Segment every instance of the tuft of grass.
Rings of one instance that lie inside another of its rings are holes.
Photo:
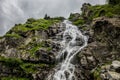
[[[82,25],[86,22],[82,19],[79,19],[75,21],[74,20],[73,24],[78,26],[81,25]]]
[[[2,77],[1,80],[30,80],[26,78],[14,77]]]
[[[19,66],[22,62],[20,59],[14,58],[8,58],[0,57],[0,62],[2,62],[4,66],[5,65],[8,67],[15,67]]]
[[[100,70],[102,69],[98,68],[94,71],[93,75],[95,80],[102,80],[100,77]]]
[[[45,30],[49,28],[52,24],[59,22],[59,20],[54,19],[50,20],[40,19],[36,20],[32,18],[31,19],[27,19],[29,20],[24,24],[21,24],[17,25],[14,27],[13,27],[12,31],[17,33],[20,32],[25,32],[33,30],[37,30],[41,29]]]
[[[36,73],[39,69],[40,68],[44,68],[48,65],[44,63],[38,63],[24,62],[23,60],[15,58],[8,58],[0,57],[0,63],[3,63],[1,64],[7,67],[9,67],[14,69],[15,68],[19,68],[23,70],[26,74],[32,73]],[[3,80],[7,80],[5,79],[12,80],[10,79],[15,80],[24,80],[24,78],[18,78],[14,77],[16,78],[12,77],[5,77],[1,79]],[[25,80],[26,80],[26,79],[25,78]]]
[[[104,4],[106,5],[102,5],[90,6],[89,8],[92,13],[90,17],[90,18],[94,19],[92,18],[102,17],[100,16],[112,17],[116,15],[120,15],[120,5],[119,4],[117,5],[113,5],[115,6],[108,4]]]
[[[5,37],[9,37],[18,38],[22,37],[18,34],[6,34]]]

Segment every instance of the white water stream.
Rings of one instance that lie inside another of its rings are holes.
[[[77,80],[74,73],[75,71],[75,65],[71,63],[74,63],[73,58],[74,60],[74,57],[77,53],[81,51],[81,49],[82,49],[87,46],[87,44],[88,38],[81,33],[82,32],[78,30],[77,26],[70,24],[72,23],[66,20],[62,23],[64,23],[66,28],[63,34],[63,40],[61,41],[61,45],[62,49],[59,54],[58,53],[57,59],[62,59],[60,63],[55,71],[55,72],[52,76],[52,73],[48,78],[47,80]]]

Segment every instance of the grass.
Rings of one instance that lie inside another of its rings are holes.
[[[47,47],[47,51],[51,51],[53,49],[51,47]]]
[[[46,42],[43,41],[39,43],[34,42],[27,45],[28,46],[32,46],[30,47],[32,48],[27,51],[30,52],[31,56],[35,56],[35,52],[39,50],[41,48],[45,49],[47,51],[51,51],[53,49],[50,47],[46,46],[45,42],[46,44]]]
[[[34,73],[38,71],[38,67],[41,68],[47,67],[46,66],[46,64],[42,63],[38,63],[36,64],[22,61],[21,59],[13,58],[8,58],[0,57],[0,61],[2,64],[3,65],[7,67],[14,68],[12,69],[19,67],[22,69],[23,69],[23,72],[24,70],[27,74],[30,73]],[[21,80],[21,79],[20,78],[20,80]]]
[[[2,77],[1,80],[30,80],[26,78],[14,77]]]
[[[39,70],[37,69],[38,67],[41,68],[46,67],[46,64],[40,63],[42,64],[37,64],[29,63],[25,63],[20,65],[23,70],[27,73],[35,73]]]
[[[4,38],[2,37],[4,36],[0,36],[0,39]]]
[[[100,16],[112,17],[116,15],[120,15],[120,5],[119,4],[114,6],[109,4],[105,4],[107,5],[101,5],[91,6],[88,8],[92,11],[92,15],[89,17],[93,19],[93,18],[102,17]]]
[[[75,21],[74,20],[73,24],[78,26],[81,25],[82,25],[86,22],[82,19],[79,19]]]
[[[4,63],[2,64],[8,67],[15,67],[19,66],[22,62],[20,59],[12,58],[8,58],[0,57],[0,62]]]
[[[37,30],[41,29],[45,30],[49,28],[52,24],[59,22],[59,20],[49,20],[41,19],[35,20],[31,19],[33,20],[28,19],[28,21],[24,24],[19,24],[14,27],[13,27],[12,31],[15,32],[26,32],[32,30]]]
[[[34,56],[35,52],[41,48],[43,48],[44,44],[44,42],[37,43],[33,42],[35,43],[31,43],[27,46],[32,46],[30,50],[27,50],[32,54],[30,55]]]
[[[106,5],[99,5],[91,6],[87,7],[89,8],[89,16],[87,16],[83,13],[82,12],[81,17],[76,17],[78,18],[74,19],[75,18],[75,14],[70,14],[69,20],[73,22],[74,25],[80,26],[86,23],[86,18],[84,18],[84,14],[87,18],[87,21],[91,21],[95,18],[104,16],[107,17],[111,18],[115,16],[119,16],[120,14],[120,4],[113,5],[109,4],[104,4]]]
[[[98,67],[93,73],[93,76],[95,80],[103,80],[100,78],[100,74],[101,68]]]
[[[19,38],[22,37],[18,34],[6,34],[5,37],[10,37]]]

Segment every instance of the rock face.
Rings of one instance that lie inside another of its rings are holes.
[[[79,80],[120,80],[119,76],[120,76],[118,70],[119,72],[119,66],[120,54],[120,20],[119,13],[113,12],[111,11],[114,9],[115,12],[117,8],[112,8],[110,5],[105,5],[101,6],[97,5],[98,6],[92,6],[88,3],[84,3],[86,4],[83,4],[82,11],[81,20],[82,18],[85,22],[84,24],[79,27],[81,31],[83,31],[84,34],[89,36],[88,45],[88,46],[81,51],[76,57],[77,60],[76,65],[76,75],[78,79]],[[70,19],[73,23],[78,21],[80,20],[79,17],[75,20],[70,18]],[[109,69],[103,69],[103,67],[108,67],[109,65]],[[110,13],[112,14],[108,16],[108,13]],[[112,68],[110,67],[114,65],[114,68]],[[115,66],[118,69],[116,70],[115,71]],[[75,15],[77,16],[79,14],[74,14],[75,17]],[[119,6],[118,4],[117,6]],[[109,10],[110,9],[112,10]]]
[[[21,30],[20,34],[19,32],[14,32],[13,30],[15,29],[12,29],[4,36],[0,39],[0,79],[4,79],[6,80],[15,78],[13,79],[17,80],[20,79],[25,80],[23,79],[32,80],[43,80],[47,77],[45,77],[51,69],[55,64],[55,56],[57,55],[59,48],[60,50],[59,43],[57,43],[53,40],[57,33],[58,33],[62,30],[60,30],[61,21],[54,23],[47,28],[49,29],[40,29],[30,30],[23,32]],[[31,24],[35,24],[33,23],[31,22]],[[47,22],[46,23],[47,25]]]
[[[120,18],[110,18],[102,17],[94,19],[91,25],[94,26],[91,29],[93,34],[90,34],[90,30],[91,31],[90,29],[88,33],[92,36],[93,41],[89,42],[88,46],[81,51],[78,55],[77,58],[78,56],[79,61],[77,62],[79,62],[78,66],[80,63],[80,68],[77,69],[81,70],[81,72],[81,73],[80,72],[80,70],[78,74],[83,73],[82,75],[79,75],[85,78],[85,80],[107,80],[105,79],[110,80],[119,80],[119,78],[120,80],[119,75],[120,77],[119,72],[118,73],[115,69],[116,67],[119,71],[119,61],[113,61],[115,60],[119,60],[120,58],[120,53],[119,55],[120,49],[120,44],[119,46],[120,42],[119,40],[120,38]],[[110,69],[109,71],[108,69],[106,73],[105,69],[103,73],[102,74],[103,69],[101,68],[105,65],[106,65],[105,67],[107,67],[109,66]],[[113,72],[112,69],[111,70],[110,66],[113,66],[114,68]],[[105,64],[112,63],[111,62],[113,63],[110,65],[108,65]],[[81,80],[80,78],[79,80]],[[92,73],[94,74],[91,74]]]

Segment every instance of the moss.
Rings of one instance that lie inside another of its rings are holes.
[[[86,31],[90,28],[87,27],[82,27],[82,30]]]
[[[0,36],[0,39],[4,38],[2,37],[4,36]]]
[[[2,62],[4,66],[5,65],[8,67],[14,67],[18,66],[23,62],[19,59],[15,58],[8,58],[0,57],[0,62]]]
[[[39,63],[35,64],[37,63],[31,63],[25,62],[21,64],[20,67],[27,73],[35,73],[40,69],[38,68],[43,68],[47,66],[47,65],[43,63]]]
[[[42,46],[43,48],[44,43],[42,42],[40,43],[31,43],[27,46],[31,46],[31,48],[32,49],[28,50],[31,54],[33,57],[35,53],[38,49],[39,50]]]
[[[102,80],[100,77],[100,70],[102,69],[98,68],[94,71],[93,75],[95,80]]]
[[[75,15],[71,13],[68,19],[71,21],[72,21],[72,20],[75,16]]]
[[[109,12],[105,15],[108,17],[110,17],[110,18],[114,16],[111,12]]]
[[[82,25],[86,22],[82,19],[79,19],[75,21],[74,20],[73,24],[78,26],[81,25]]]
[[[6,34],[5,37],[11,37],[16,38],[20,38],[21,36],[17,34]]]
[[[26,74],[32,73],[36,73],[38,70],[38,68],[45,68],[47,65],[43,63],[36,63],[24,62],[23,60],[15,58],[8,58],[0,57],[0,61],[4,66],[9,67],[14,69],[15,68],[19,68],[23,70],[23,72],[24,70]]]
[[[26,78],[14,77],[2,77],[1,80],[30,80]]]
[[[54,19],[50,20],[40,19],[37,20],[33,19],[28,19],[28,20],[25,24],[21,24],[17,25],[14,27],[13,27],[12,31],[17,33],[20,32],[26,32],[32,30],[37,30],[41,29],[45,30],[49,28],[47,27],[49,27],[53,24],[59,22],[59,20]]]
[[[24,63],[20,65],[23,70],[27,73],[33,73],[37,72],[36,65],[37,64],[28,63]]]
[[[41,46],[37,46],[33,47],[29,52],[32,54],[30,55],[34,55],[36,51],[40,49]]]
[[[50,18],[51,20],[55,20],[59,22],[60,21],[62,21],[66,19],[63,17],[53,17],[55,18]]]
[[[53,49],[51,47],[47,47],[47,51],[51,51]]]
[[[105,4],[107,5],[102,5],[90,6],[89,8],[91,12],[92,10],[92,13],[89,17],[93,19],[94,18],[102,16],[113,17],[115,15],[120,15],[120,11],[119,13],[120,9],[120,5],[119,4],[114,6],[113,5]]]
[[[102,80],[100,76],[101,71],[103,66],[106,66],[112,64],[112,62],[110,61],[106,61],[105,63],[98,67],[96,69],[93,73],[93,76],[95,80]]]
[[[37,21],[33,18],[29,18],[26,22],[27,24],[31,24],[32,23]]]

